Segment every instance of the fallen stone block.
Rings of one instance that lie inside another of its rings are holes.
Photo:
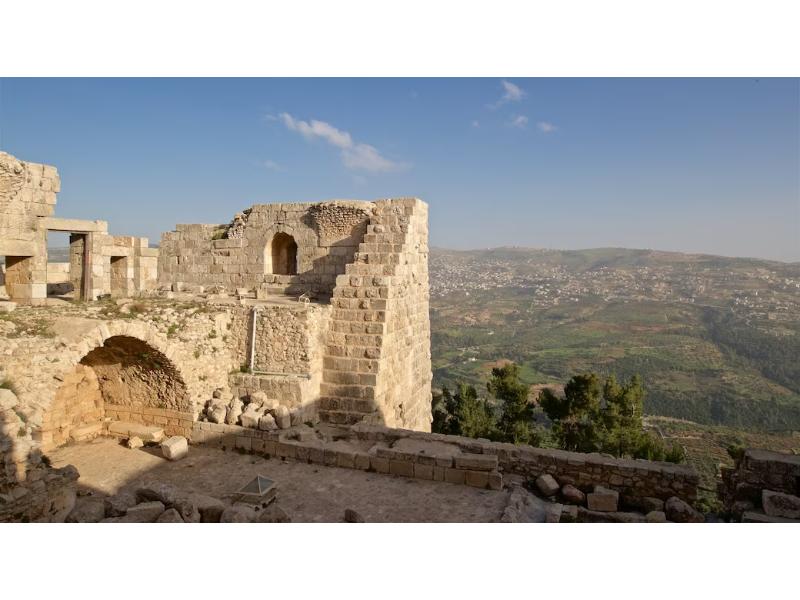
[[[649,512],[645,516],[645,521],[649,523],[663,523],[667,522],[667,518],[665,513],[662,511],[654,510]]]
[[[591,522],[600,523],[604,522],[613,523],[643,523],[647,521],[644,515],[640,513],[613,511],[599,511],[587,509],[583,507],[577,507],[578,513],[578,522]],[[592,495],[589,493],[586,498]]]
[[[225,423],[229,425],[237,425],[240,417],[243,411],[243,402],[239,399],[232,400],[230,405],[227,409],[225,420]]]
[[[155,501],[162,502],[165,506],[170,506],[178,500],[181,496],[180,490],[172,484],[159,482],[147,483],[142,487],[137,489],[135,493],[135,498],[137,502],[151,502]]]
[[[659,498],[651,497],[645,497],[641,499],[641,509],[646,513],[664,511],[664,501]]]
[[[274,502],[265,507],[265,509],[258,511],[257,523],[287,523],[291,522],[291,519],[284,509],[279,506]]]
[[[119,522],[132,523],[150,523],[155,521],[166,509],[165,505],[162,502],[154,501],[152,502],[145,502],[134,506],[128,509],[125,515],[121,517]]]
[[[701,523],[706,521],[701,513],[679,498],[673,496],[668,499],[665,504],[665,512],[668,520],[675,522],[679,522],[683,523],[694,522]]]
[[[255,407],[251,408],[249,407],[244,411],[240,417],[240,422],[243,427],[250,428],[258,428],[260,418],[263,416],[263,412],[258,408]]]
[[[764,489],[762,492],[762,506],[764,511],[768,516],[792,519],[800,519],[800,497],[770,490]]]
[[[176,461],[188,456],[188,442],[186,438],[182,436],[173,436],[163,442],[161,446],[163,456],[169,460]]]
[[[291,416],[290,412],[288,408],[284,406],[278,406],[270,411],[279,429],[289,429],[291,426]]]
[[[566,484],[561,489],[561,495],[565,503],[575,505],[583,505],[586,500],[586,495],[578,488],[570,484]]]
[[[70,433],[70,437],[72,441],[79,442],[85,441],[93,438],[99,436],[102,432],[103,427],[101,423],[88,424],[73,428]]]
[[[161,442],[164,437],[164,432],[162,428],[153,426],[149,426],[140,424],[120,421],[114,421],[109,426],[109,433],[113,436],[124,438],[139,437],[145,442]]]
[[[157,523],[182,523],[184,522],[179,513],[175,508],[171,508],[162,513],[155,521]]]
[[[200,513],[201,517],[201,522],[205,523],[214,522],[219,522],[222,514],[226,507],[223,501],[213,497],[201,494],[191,494],[186,498],[191,501]]]
[[[182,498],[174,502],[172,508],[176,510],[180,516],[183,522],[190,523],[197,523],[201,522],[201,515],[198,509],[190,499]]]
[[[618,510],[619,494],[617,491],[606,488],[602,486],[596,485],[592,493],[587,494],[587,506],[590,511],[609,512],[614,512]]]
[[[141,438],[137,437],[138,436],[133,436],[126,441],[126,446],[130,449],[137,449],[143,447],[144,443]]]
[[[545,474],[538,476],[535,483],[538,490],[546,497],[554,496],[559,490],[560,486],[556,479],[551,474]]]
[[[105,501],[103,498],[89,497],[79,497],[76,501],[75,506],[66,518],[66,522],[71,523],[96,523],[102,521],[105,517]]]
[[[222,512],[220,519],[220,523],[249,523],[254,522],[257,518],[257,513],[253,507],[249,505],[238,503],[236,503],[228,507]]]
[[[258,426],[259,430],[265,431],[274,430],[278,428],[275,418],[270,414],[266,414],[259,419]]]
[[[128,492],[121,492],[121,493],[108,497],[104,499],[105,516],[110,518],[123,516],[130,507],[134,506],[137,502],[136,496],[132,493]]]
[[[742,516],[742,522],[745,523],[749,522],[752,523],[800,523],[800,520],[786,518],[767,515],[763,513],[752,511],[747,511]]]
[[[221,424],[225,423],[225,419],[227,414],[227,408],[223,406],[216,406],[209,412],[208,416],[208,420],[213,423],[217,424]]]
[[[17,305],[15,302],[7,301],[0,301],[0,313],[11,313],[16,309]]]

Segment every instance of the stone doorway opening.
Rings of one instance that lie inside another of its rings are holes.
[[[43,415],[41,433],[42,448],[46,450],[73,441],[82,441],[104,433],[104,419],[108,417],[118,421],[160,427],[168,434],[186,434],[186,422],[191,422],[192,414],[190,398],[184,381],[174,364],[160,351],[140,339],[126,336],[111,336],[100,346],[92,350],[81,359],[75,369],[66,375],[56,393],[50,408]]]
[[[267,274],[286,275],[297,275],[297,255],[298,247],[296,242],[292,236],[284,232],[280,232],[275,234],[268,244],[265,250],[265,271]]]
[[[129,283],[133,279],[129,275],[128,256],[110,256],[110,288],[112,297],[126,297],[130,295],[129,287]]]
[[[31,256],[5,256],[5,271],[4,276],[6,293],[11,300],[29,300],[31,297],[31,290],[33,279],[33,264],[34,258]]]

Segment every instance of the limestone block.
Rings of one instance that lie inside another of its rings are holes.
[[[105,516],[105,502],[103,498],[91,497],[79,497],[76,501],[75,506],[66,518],[66,522],[77,523],[96,523],[101,521]]]
[[[592,493],[587,494],[587,505],[589,510],[601,512],[616,512],[618,507],[619,494],[617,491],[596,485]]]
[[[187,499],[191,501],[200,513],[201,518],[201,522],[219,522],[222,514],[225,508],[225,503],[219,499],[209,496],[195,493],[188,496]]]
[[[575,505],[583,505],[586,499],[586,495],[581,490],[574,486],[566,483],[561,489],[561,495],[565,503]]]
[[[184,522],[179,513],[175,508],[170,508],[164,512],[156,519],[155,523],[182,523]]]
[[[546,497],[554,496],[560,490],[560,485],[552,475],[548,474],[544,474],[537,477],[536,482],[537,489]]]
[[[702,514],[678,497],[670,497],[665,504],[665,512],[668,520],[675,522],[687,523],[688,522],[704,522],[705,520]]]
[[[800,519],[800,497],[766,489],[762,491],[762,504],[764,512],[769,516],[793,519]]]
[[[181,459],[188,455],[188,442],[186,438],[182,436],[172,436],[161,444],[162,453],[165,458],[173,461]]]
[[[225,420],[226,424],[230,425],[234,425],[238,424],[238,421],[243,409],[243,402],[238,399],[234,399],[228,408]]]
[[[119,517],[124,516],[128,509],[136,504],[136,498],[134,494],[129,492],[124,492],[108,497],[104,499],[105,515],[108,517]]]
[[[498,457],[494,455],[488,455],[468,454],[466,455],[459,455],[454,457],[455,465],[456,468],[466,469],[479,471],[491,471],[497,469],[498,465]]]
[[[287,429],[291,427],[291,416],[290,412],[288,408],[284,406],[279,406],[270,411],[277,425],[281,429]]]
[[[275,418],[271,414],[267,413],[260,418],[258,424],[258,428],[263,431],[273,430],[278,428]]]
[[[222,513],[220,517],[220,523],[248,523],[255,522],[257,518],[257,513],[253,507],[242,503],[236,503],[231,506],[227,507]]]
[[[154,522],[165,510],[165,506],[162,502],[156,501],[145,502],[129,508],[124,516],[120,518],[120,522],[131,523],[143,523]]]
[[[663,523],[667,522],[667,518],[665,512],[661,511],[654,510],[647,513],[645,517],[646,522],[651,523]]]
[[[9,313],[14,311],[17,307],[17,303],[9,301],[0,301],[0,313]]]
[[[143,447],[144,444],[140,437],[134,436],[126,440],[126,446],[130,449],[137,449]]]

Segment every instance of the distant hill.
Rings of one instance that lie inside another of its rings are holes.
[[[645,409],[651,414],[744,428],[779,430],[800,429],[800,268],[800,263],[613,248],[562,251],[511,247],[468,251],[430,250],[432,341],[435,385],[452,385],[459,379],[482,385],[490,365],[501,358],[517,361],[530,384],[561,383],[577,372],[592,370],[626,377],[640,372],[649,391]]]

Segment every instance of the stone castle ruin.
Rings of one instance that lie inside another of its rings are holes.
[[[268,474],[283,472],[297,485],[311,481],[295,508],[308,511],[321,468],[337,470],[335,490],[348,481],[354,497],[386,502],[418,493],[419,502],[405,518],[456,518],[509,521],[542,520],[696,520],[697,473],[687,466],[582,454],[432,434],[427,204],[416,198],[253,205],[221,225],[182,224],[163,234],[159,249],[150,248],[146,239],[110,235],[105,222],[64,219],[53,216],[60,184],[55,167],[24,162],[2,152],[0,156],[0,256],[6,257],[0,310],[0,521],[135,520],[208,520],[256,520],[255,513],[234,503],[223,510],[215,499],[185,501],[169,494],[138,490],[137,501],[123,502],[119,485],[88,478],[84,484],[112,495],[103,501],[74,495],[84,479],[70,464],[111,457],[114,473],[129,468],[132,483],[145,468],[168,469],[150,454],[124,449],[163,443],[164,456],[172,460],[199,452],[208,465],[220,460],[220,450],[282,460]],[[48,262],[47,231],[70,231],[69,263]],[[235,454],[221,470],[202,476],[203,485],[230,477]],[[544,505],[522,484],[533,481],[548,500]],[[462,508],[439,513],[434,497]],[[421,487],[392,488],[392,476]],[[238,464],[244,475],[255,461]]]
[[[0,283],[4,283],[7,296],[13,301],[28,304],[43,304],[48,296],[48,289],[66,283],[76,299],[93,300],[103,295],[128,296],[153,288],[157,275],[157,250],[149,248],[147,238],[108,235],[107,222],[59,218],[53,216],[61,181],[54,166],[20,161],[4,152],[0,152],[0,255],[6,264],[0,273]],[[69,263],[48,263],[47,232],[70,232]]]

